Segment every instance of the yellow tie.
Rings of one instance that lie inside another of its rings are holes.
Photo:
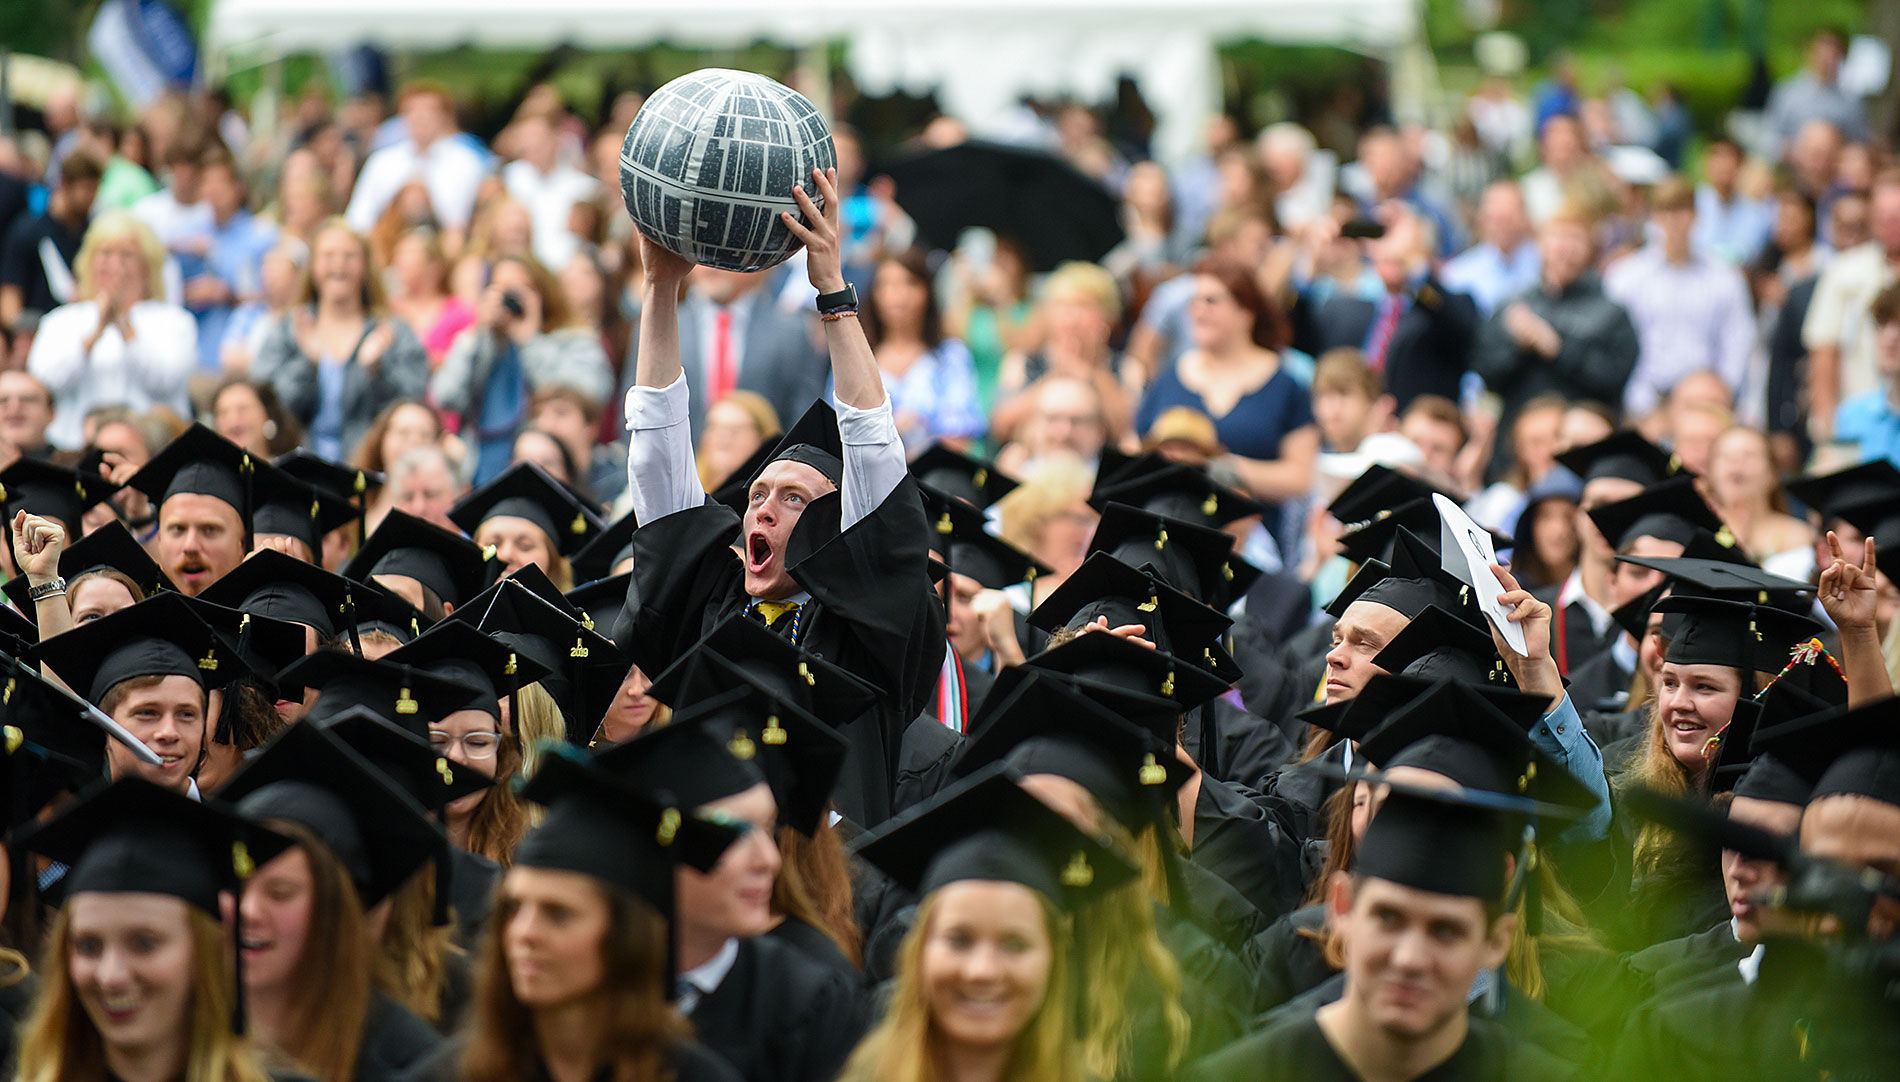
[[[798,602],[785,602],[759,601],[754,605],[768,627],[772,626],[783,616],[788,613],[797,611],[800,606]]]

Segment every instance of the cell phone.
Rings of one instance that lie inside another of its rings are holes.
[[[519,294],[511,290],[503,293],[501,299],[501,303],[505,310],[514,318],[522,318],[525,314],[525,307]]]
[[[1341,237],[1347,239],[1380,239],[1386,234],[1386,225],[1374,219],[1359,217],[1343,223],[1340,230]]]

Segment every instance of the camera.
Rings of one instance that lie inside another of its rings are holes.
[[[517,292],[511,290],[502,292],[501,304],[512,318],[522,318],[525,314],[525,307],[521,297]]]

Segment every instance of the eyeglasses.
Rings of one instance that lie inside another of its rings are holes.
[[[497,754],[504,734],[491,731],[477,731],[457,737],[445,732],[431,732],[429,737],[431,745],[438,754],[446,757],[458,744],[466,757],[471,760],[483,760],[492,758]]]

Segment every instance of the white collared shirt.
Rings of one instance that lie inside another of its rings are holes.
[[[729,938],[713,957],[699,966],[680,974],[677,980],[677,1004],[682,1013],[690,1014],[702,998],[715,992],[737,962],[738,938]]]

